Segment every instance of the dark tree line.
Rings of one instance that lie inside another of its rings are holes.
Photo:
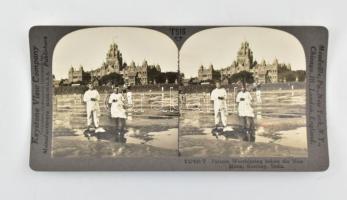
[[[121,75],[117,73],[111,73],[102,77],[98,80],[99,85],[121,85],[125,83],[123,78],[122,75]]]
[[[148,79],[149,83],[163,84],[166,83],[171,84],[175,83],[178,77],[178,73],[176,72],[167,72],[151,71],[153,72],[148,72]],[[121,85],[125,83],[123,76],[117,73],[111,73],[109,74],[104,76],[97,80],[99,85]],[[140,84],[140,77],[137,75],[136,74],[135,81],[136,85]]]
[[[254,78],[252,73],[247,71],[241,71],[241,72],[233,74],[229,79],[229,83],[235,83],[241,81],[243,83],[247,83],[249,84],[254,83]]]
[[[171,84],[175,83],[178,78],[178,73],[176,72],[162,72],[158,71],[154,68],[148,71],[148,79],[150,83],[155,83],[160,84],[167,83]]]
[[[301,82],[305,81],[306,77],[306,71],[302,70],[298,70],[294,71],[286,71],[279,74],[279,78],[282,80],[286,80],[286,82],[293,82],[297,81]]]

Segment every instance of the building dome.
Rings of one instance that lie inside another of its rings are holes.
[[[142,66],[147,66],[148,64],[147,60],[144,60],[142,64]]]
[[[277,65],[278,63],[278,59],[276,57],[273,62],[274,65]]]
[[[136,62],[132,61],[131,60],[130,67],[135,67],[135,63]]]

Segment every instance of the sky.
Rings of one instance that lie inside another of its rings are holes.
[[[184,73],[186,78],[197,76],[198,69],[201,65],[208,66],[213,63],[215,69],[223,68],[231,65],[236,58],[237,52],[240,48],[243,41],[248,41],[251,49],[252,49],[254,59],[259,62],[263,59],[268,63],[272,63],[276,57],[279,61],[279,62],[290,63],[293,70],[306,69],[304,50],[299,41],[292,35],[283,31],[269,28],[251,27],[223,27],[221,28],[214,28],[201,31],[188,38],[183,45],[180,52],[180,71]]]
[[[64,36],[57,44],[54,50],[53,57],[53,73],[56,79],[68,78],[68,71],[72,65],[76,68],[80,65],[82,65],[85,71],[99,68],[106,59],[106,54],[109,49],[111,43],[115,42],[123,56],[123,60],[129,64],[133,60],[137,65],[141,65],[145,58],[149,64],[160,64],[162,71],[177,71],[177,47],[169,37],[159,32],[143,28],[127,27],[102,27],[98,28],[88,28],[75,31]]]
[[[129,64],[133,60],[138,66],[146,59],[149,64],[160,64],[162,71],[177,71],[177,47],[171,39],[162,33],[150,29],[131,27],[100,27],[83,29],[70,33],[63,37],[57,44],[54,50],[53,57],[53,73],[57,79],[67,78],[69,68],[73,65],[76,69],[81,64],[86,72],[100,67],[106,58],[106,54],[111,43],[115,42],[123,56],[123,60]],[[299,41],[292,35],[283,31],[269,28],[253,27],[222,27],[218,28],[207,29],[196,33],[186,40],[181,49],[180,54],[180,71],[185,74],[186,78],[197,76],[198,69],[201,65],[208,66],[213,63],[215,69],[220,69],[231,65],[236,58],[237,53],[243,41],[248,41],[253,53],[254,59],[259,62],[263,59],[268,63],[272,63],[275,58],[282,62],[291,64],[292,70],[305,69],[305,58],[304,51]]]

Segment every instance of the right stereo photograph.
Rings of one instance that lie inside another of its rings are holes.
[[[306,101],[306,63],[304,50],[298,39],[289,33],[277,29],[256,27],[222,27],[207,29],[194,34],[186,40],[180,51],[180,64],[179,69],[181,75],[179,101],[180,110],[179,125],[179,152],[182,157],[303,157],[308,157],[307,146]]]

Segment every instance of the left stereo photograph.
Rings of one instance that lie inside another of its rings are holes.
[[[53,158],[78,158],[161,157],[177,156],[178,152],[178,85],[177,48],[173,41],[164,34],[157,31],[143,28],[127,27],[96,27],[73,31],[58,40],[52,52],[52,95],[51,102],[45,102],[52,110],[52,136],[45,151]],[[46,54],[42,51],[38,57],[40,63],[44,64]]]
[[[178,126],[178,119],[177,54],[177,48],[170,38],[158,31],[141,28],[123,27],[116,28],[107,27],[105,28],[91,28],[79,30],[68,34],[59,40],[54,50],[52,62],[53,77],[52,82],[54,87],[52,100],[53,112],[53,132],[51,157],[140,157],[177,156]]]

